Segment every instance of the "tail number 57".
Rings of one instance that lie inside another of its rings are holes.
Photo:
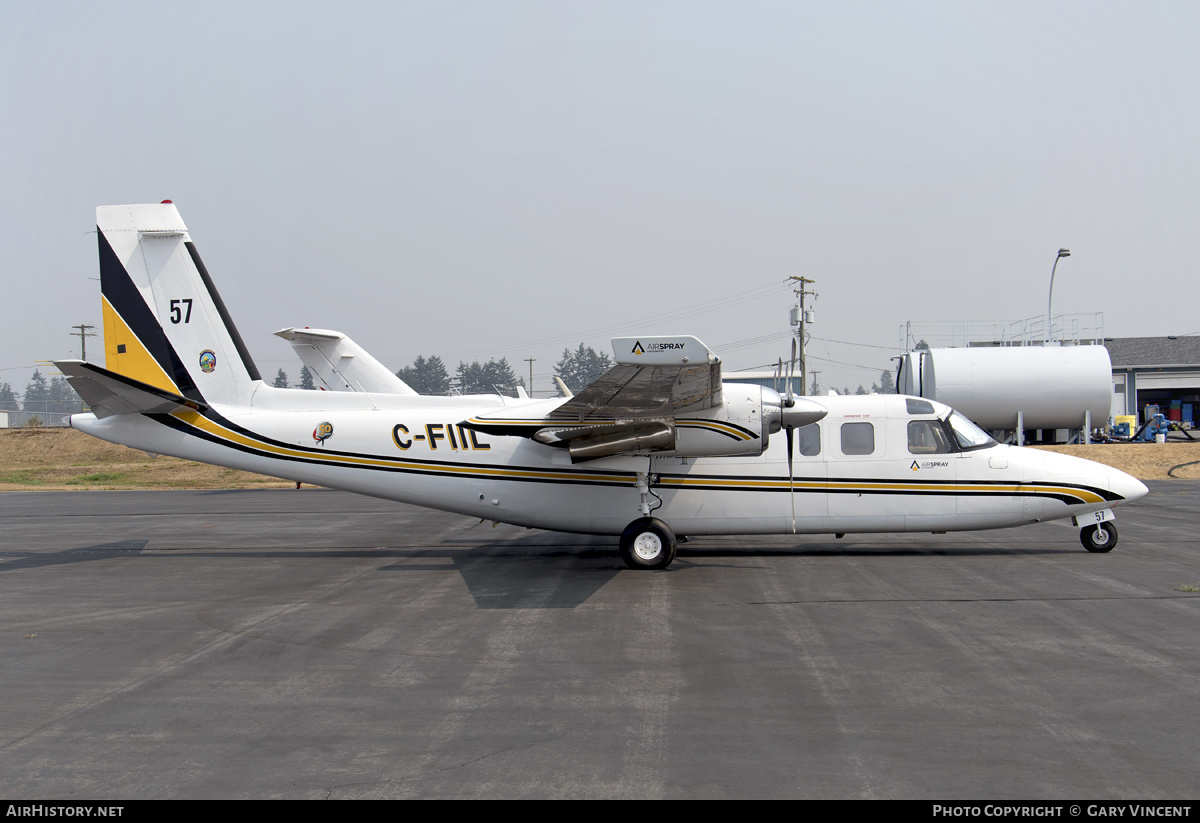
[[[170,319],[172,324],[189,323],[192,311],[192,305],[193,301],[190,297],[183,299],[172,299],[170,302]]]

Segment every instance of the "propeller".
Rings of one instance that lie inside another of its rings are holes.
[[[789,480],[789,498],[791,505],[791,516],[793,535],[796,531],[796,525],[794,487],[794,472],[793,468],[794,454],[794,426],[786,426],[786,414],[784,420],[787,444],[787,461]],[[795,408],[795,401],[793,385],[794,372],[797,355],[797,342],[794,336],[791,342],[791,354],[787,382],[787,395],[784,405],[785,409]]]
[[[785,392],[772,391],[769,401],[764,394],[764,414],[768,414],[766,407],[779,410],[770,415],[778,420],[778,424],[772,423],[771,430],[776,432],[782,427],[786,438],[787,454],[787,466],[789,481],[789,496],[791,503],[793,534],[796,530],[794,486],[795,429],[815,423],[826,416],[828,409],[816,400],[797,396],[794,385],[797,356],[797,341],[793,339],[790,359],[786,372],[787,387]],[[784,377],[784,368],[781,357],[776,369],[780,377]]]
[[[794,336],[791,341],[791,356],[789,364],[789,368],[787,386],[787,400],[786,407],[791,409],[795,404],[793,386],[794,375],[797,358],[797,342]]]

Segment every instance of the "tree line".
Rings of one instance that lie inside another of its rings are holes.
[[[516,375],[506,358],[491,359],[484,363],[477,361],[470,363],[460,362],[452,378],[440,357],[419,355],[413,362],[396,373],[399,378],[420,394],[443,395],[452,393],[471,394],[511,393],[518,385],[527,389],[524,378]],[[556,364],[555,373],[572,392],[579,391],[611,368],[612,362],[607,354],[599,353],[581,342],[576,350],[564,349],[562,357]]]
[[[514,396],[517,385],[529,390],[524,378],[517,376],[506,358],[468,363],[461,361],[452,376],[441,357],[418,355],[412,364],[397,371],[396,376],[420,395],[483,394],[499,393]],[[581,342],[576,349],[564,348],[562,356],[555,365],[554,373],[573,393],[581,390],[607,372],[614,364],[608,354],[599,352]],[[873,383],[869,389],[860,383],[853,392],[848,386],[831,388],[842,395],[895,394],[897,389],[892,371],[882,370],[878,383]],[[301,368],[299,389],[314,389],[313,377],[306,366]],[[820,395],[828,391],[813,373],[808,395]],[[274,382],[275,387],[287,388],[290,384],[285,370],[279,369]],[[928,347],[922,339],[917,348]]]
[[[514,394],[517,385],[527,389],[524,378],[516,376],[506,358],[460,363],[452,378],[439,356],[417,356],[412,365],[398,370],[396,375],[419,394],[428,395],[507,393]],[[23,395],[19,397],[8,382],[0,382],[0,411],[60,415],[72,414],[83,410],[82,401],[63,376],[54,376],[49,381],[36,369]],[[607,353],[599,353],[581,342],[575,351],[565,347],[562,357],[555,365],[555,373],[572,392],[578,392],[610,369],[613,364]],[[889,370],[883,370],[878,384],[872,384],[869,391],[860,384],[854,393],[847,386],[840,389],[841,395],[888,394],[897,392],[893,376]],[[312,390],[315,386],[312,374],[306,366],[302,366],[298,388]],[[280,367],[273,383],[274,387],[286,388],[290,386],[288,374]],[[822,388],[814,375],[810,392],[814,395],[822,393]]]
[[[429,357],[418,356],[411,365],[396,371],[397,376],[420,395],[474,394],[490,394],[499,393],[513,395],[517,386],[526,388],[524,379],[517,377],[506,358],[491,359],[484,363],[477,361],[470,363],[460,362],[452,378],[440,356],[433,355]]]
[[[847,386],[840,389],[831,387],[841,395],[895,394],[897,391],[893,375],[888,369],[881,372],[880,382],[871,386],[869,391],[861,383],[853,393]],[[809,396],[816,396],[825,393],[825,389],[820,385],[815,374],[813,375]]]
[[[55,376],[48,380],[39,370],[35,370],[22,395],[18,396],[9,382],[0,382],[0,412],[9,412],[9,426],[44,425],[55,422],[55,418],[83,411],[84,407],[81,399],[63,376]]]

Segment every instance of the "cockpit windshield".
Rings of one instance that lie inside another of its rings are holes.
[[[952,411],[947,421],[960,447],[964,451],[980,449],[998,445],[990,435],[957,411]]]

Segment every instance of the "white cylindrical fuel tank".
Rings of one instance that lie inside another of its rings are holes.
[[[1103,425],[1112,410],[1112,368],[1108,351],[1104,346],[1020,347],[979,347],[918,350],[905,355],[899,391],[932,399],[955,408],[986,430],[1015,429],[1018,411],[1022,413],[1024,429],[1081,428],[1086,410],[1091,412],[1092,425]]]

